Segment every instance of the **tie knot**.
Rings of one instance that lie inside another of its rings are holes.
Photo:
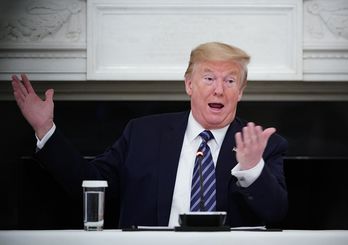
[[[212,139],[214,139],[214,137],[212,133],[210,132],[212,131],[206,130],[202,131],[199,135],[201,137],[203,141],[207,142]]]

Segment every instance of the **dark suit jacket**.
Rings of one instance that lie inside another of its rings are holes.
[[[182,112],[149,116],[132,120],[127,125],[121,137],[108,149],[94,160],[90,162],[84,161],[79,154],[62,135],[58,129],[49,140],[43,149],[37,152],[37,157],[43,162],[45,166],[72,195],[78,196],[82,193],[81,184],[83,179],[105,179],[109,182],[108,195],[115,193],[120,193],[120,227],[127,227],[135,225],[167,226],[169,219],[178,163],[188,119],[189,112]],[[262,225],[278,221],[283,218],[287,210],[287,193],[283,170],[283,163],[282,156],[287,148],[287,141],[276,134],[272,135],[264,152],[265,166],[259,178],[248,188],[238,187],[236,178],[231,175],[231,169],[237,164],[234,151],[231,150],[235,145],[234,135],[246,124],[237,117],[231,124],[227,132],[220,151],[216,167],[217,191],[217,211],[227,211],[228,215],[226,223],[232,226]]]

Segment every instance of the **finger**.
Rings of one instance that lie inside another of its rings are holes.
[[[262,127],[258,125],[258,126],[255,127],[255,129],[256,133],[260,136],[263,131]]]
[[[11,77],[13,82],[19,82],[19,78],[15,75],[12,75]]]
[[[52,102],[53,101],[54,91],[53,89],[48,89],[45,93],[45,100],[48,101]]]
[[[27,90],[21,81],[18,83],[19,89],[19,91],[23,94],[21,95],[25,98],[28,94],[28,91]]]
[[[257,144],[259,141],[259,137],[260,135],[257,129],[258,126],[255,126],[255,124],[251,122],[249,123],[248,124],[249,132],[251,140],[252,145],[253,144]]]
[[[28,92],[29,93],[35,93],[35,92],[29,80],[26,75],[27,74],[21,74],[22,80],[26,89]]]
[[[19,100],[23,101],[25,98],[25,97],[22,92],[20,87],[20,83],[17,77],[15,76],[13,77],[12,78],[12,83],[13,93],[18,103],[18,99]]]
[[[258,144],[261,140],[262,136],[261,137],[263,130],[261,126],[255,126],[254,130],[256,141]]]
[[[242,139],[242,135],[241,132],[237,132],[235,135],[236,146],[238,150],[242,149],[244,148],[244,144]]]
[[[13,90],[16,91],[18,88],[19,79],[18,78],[16,75],[12,75],[11,78],[12,78],[12,82],[11,82]]]
[[[28,95],[28,91],[27,90],[20,79],[15,75],[13,75],[12,78],[12,82],[16,85],[18,85],[14,88],[16,88],[18,93],[21,93],[24,98]]]
[[[19,87],[20,82],[19,78],[15,75],[12,75],[12,86],[15,91],[20,90],[20,85]]]
[[[252,135],[253,137],[253,130],[254,124],[250,122],[243,128],[243,141],[245,145],[247,145],[252,144],[253,140]]]
[[[24,102],[24,99],[22,93],[17,93],[19,92],[15,91],[13,93],[16,101],[19,107],[21,107]]]

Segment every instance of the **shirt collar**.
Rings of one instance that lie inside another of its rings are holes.
[[[192,110],[189,115],[188,123],[186,131],[189,142],[191,142],[197,138],[201,132],[205,130],[195,119],[192,114]],[[212,132],[215,141],[219,147],[221,146],[228,128],[230,126],[228,125],[224,127],[219,129],[215,129],[209,130]]]

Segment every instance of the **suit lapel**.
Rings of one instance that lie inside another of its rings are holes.
[[[163,128],[163,132],[161,132],[160,153],[158,175],[158,215],[158,225],[168,225],[168,223],[171,207],[175,183],[178,164],[188,119],[188,112],[179,115],[173,120],[169,123],[168,127]]]
[[[217,190],[216,194],[217,198],[217,210],[222,211],[228,211],[228,195],[229,197],[228,191],[230,182],[232,179],[231,171],[233,167],[237,164],[235,153],[232,149],[235,147],[235,139],[234,137],[237,132],[241,130],[241,128],[237,120],[234,120],[231,124],[227,131],[219,153],[219,155],[216,166],[216,186]]]

